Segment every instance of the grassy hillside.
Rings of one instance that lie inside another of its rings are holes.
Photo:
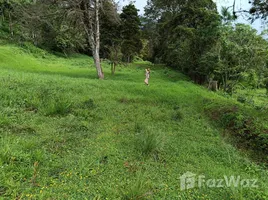
[[[206,102],[214,100],[228,104],[235,104],[234,100],[228,100],[191,83],[183,75],[165,68],[144,63],[136,63],[130,66],[118,68],[115,76],[111,76],[108,64],[104,64],[105,80],[101,81],[95,78],[95,70],[92,59],[85,56],[78,55],[67,59],[54,56],[40,50],[26,47],[22,49],[9,45],[1,45],[0,50],[0,157],[0,196],[4,199],[191,199],[268,199],[267,170],[249,160],[246,155],[227,143],[221,134],[223,130],[209,120],[204,109]],[[221,179],[225,176],[239,176],[243,179],[258,179],[258,188],[246,187],[213,187],[213,183],[208,186],[181,191],[180,186],[180,176],[187,172],[205,176],[205,180],[212,179]],[[149,88],[143,84],[144,70],[149,65],[152,70]]]

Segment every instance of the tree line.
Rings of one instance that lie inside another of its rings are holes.
[[[268,91],[268,43],[265,37],[265,33],[261,35],[249,25],[235,23],[239,12],[231,7],[223,8],[219,14],[215,1],[209,0],[193,0],[189,1],[179,0],[172,1],[156,0],[149,0],[145,10],[145,30],[147,38],[150,42],[151,52],[151,61],[156,62],[163,62],[174,68],[178,69],[188,75],[197,83],[202,84],[211,80],[217,81],[219,86],[226,92],[231,93],[238,87],[250,87],[255,88],[266,87]],[[248,12],[251,19],[261,18],[264,19],[267,15],[267,4],[262,1],[252,1],[252,7]],[[265,9],[261,8],[266,5]]]
[[[36,46],[53,51],[59,51],[65,53],[78,52],[93,56],[99,78],[104,78],[101,63],[101,58],[109,58],[112,68],[112,73],[115,73],[116,66],[122,62],[132,62],[137,55],[154,63],[163,63],[181,71],[193,79],[196,83],[203,84],[214,79],[224,91],[231,93],[240,85],[253,88],[268,87],[268,43],[264,35],[260,35],[249,25],[234,23],[240,12],[247,12],[252,20],[259,18],[266,20],[268,11],[267,0],[250,1],[252,8],[247,11],[235,11],[235,5],[238,0],[234,0],[233,7],[223,8],[219,14],[215,1],[209,0],[193,0],[189,1],[181,0],[168,1],[160,0],[148,0],[144,16],[138,16],[138,10],[133,4],[129,4],[119,11],[118,4],[112,0],[6,0],[0,0],[0,30],[9,34],[17,42],[31,41]]]
[[[1,17],[0,24],[0,30],[4,31],[9,33],[11,38],[20,43],[26,41],[31,42],[37,46],[50,51],[62,52],[67,55],[68,53],[77,52],[84,53],[88,55],[93,56],[99,79],[104,79],[104,75],[101,65],[101,58],[106,58],[112,61],[113,67],[113,74],[117,64],[121,62],[132,62],[135,56],[139,54],[142,49],[142,45],[140,25],[141,25],[138,15],[138,10],[132,3],[122,8],[122,12],[118,12],[118,4],[111,0],[19,0],[0,0],[0,13]]]

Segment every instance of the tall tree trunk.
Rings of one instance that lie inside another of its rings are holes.
[[[117,63],[113,62],[111,64],[111,72],[113,76],[115,74],[116,64]]]
[[[12,18],[10,10],[8,13],[9,17],[9,31],[12,38],[13,35],[13,31]]]
[[[96,48],[92,50],[94,51],[93,54],[94,61],[96,68],[99,79],[104,79],[104,74],[102,70],[100,58],[99,53],[99,49],[98,47],[94,47]]]
[[[94,4],[94,13],[95,14],[91,13],[91,1],[83,0],[85,1],[81,1],[80,8],[83,12],[83,22],[85,31],[87,36],[87,40],[89,44],[91,47],[93,57],[95,66],[97,71],[97,75],[100,79],[104,79],[104,74],[102,70],[100,56],[99,54],[100,50],[100,23],[99,18],[100,0],[91,0]]]
[[[100,4],[100,0],[95,0],[95,32],[93,36],[95,41],[94,40],[95,44],[93,49],[93,55],[95,64],[97,71],[98,76],[100,79],[104,79],[104,74],[102,69],[101,64],[99,53],[100,49],[100,29],[99,14]]]

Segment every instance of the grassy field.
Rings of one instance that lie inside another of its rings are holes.
[[[238,150],[226,141],[222,134],[223,130],[211,122],[204,112],[204,102],[210,99],[236,104],[235,100],[228,100],[188,81],[186,77],[172,70],[144,62],[133,64],[127,67],[119,67],[115,76],[111,76],[109,65],[104,63],[105,80],[95,79],[96,72],[91,58],[79,54],[69,58],[56,57],[38,49],[20,48],[10,45],[1,45],[0,50],[0,199],[183,199],[248,199],[268,199],[268,174],[265,168],[250,161],[246,154]],[[202,186],[187,190],[181,190],[180,176],[188,171],[207,179],[221,179],[233,176],[243,179],[258,179],[256,188],[244,181],[241,185],[228,187],[224,182],[222,187],[212,181],[202,182]],[[144,85],[144,69],[149,66],[152,70],[149,88]]]
[[[237,99],[239,102],[239,100],[246,104],[246,105],[250,105],[254,107],[254,105],[257,109],[258,107],[263,108],[267,110],[268,108],[268,96],[266,90],[267,89],[243,89],[245,90],[239,89],[236,94],[233,95],[233,97]]]

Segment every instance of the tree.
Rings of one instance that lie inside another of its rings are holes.
[[[5,25],[8,24],[8,31],[12,37],[14,34],[14,21],[13,23],[14,17],[14,10],[16,6],[23,3],[27,3],[29,1],[25,0],[0,0],[0,15],[1,17],[0,22],[1,20],[0,26],[1,24],[3,28],[6,28]]]
[[[221,17],[223,24],[224,25],[229,24],[237,19],[236,18],[229,10],[231,7],[223,7],[222,6],[221,11],[220,15],[221,13]]]
[[[122,61],[122,59],[123,55],[121,51],[121,47],[118,45],[114,45],[109,47],[109,53],[108,57],[110,61],[111,67],[111,71],[112,75],[114,75],[116,70],[116,68]]]
[[[100,53],[100,9],[102,1],[103,0],[92,0],[86,1],[88,0],[77,1],[78,4],[75,7],[75,9],[79,8],[79,10],[81,13],[80,17],[87,37],[87,41],[88,41],[91,47],[92,53],[93,55],[94,61],[99,79],[104,79],[104,74],[101,66]],[[72,11],[76,11],[77,13],[77,10],[71,9],[71,12],[69,12],[69,15]]]
[[[203,62],[211,66],[212,73],[215,77],[215,79],[219,81],[224,91],[232,94],[238,84],[245,83],[245,87],[250,86],[255,88],[261,86],[264,81],[264,73],[267,67],[268,55],[267,57],[268,49],[268,42],[259,35],[257,35],[257,31],[252,28],[248,25],[238,24],[234,27],[229,24],[221,27],[221,35],[220,39],[216,45],[202,58]]]
[[[121,23],[121,21],[119,15],[116,11],[117,10],[116,5],[111,2],[107,1],[106,0],[103,4],[103,8],[101,10],[101,22],[100,26],[101,34],[101,53],[102,57],[109,59],[111,66],[111,72],[114,76],[117,65],[122,61],[121,45],[122,45]]]
[[[96,67],[97,75],[100,79],[104,79],[104,74],[101,65],[100,53],[101,43],[100,18],[102,5],[109,3],[113,5],[115,3],[111,0],[58,0],[60,1],[49,0],[45,1],[41,0],[36,0],[26,6],[20,7],[19,11],[21,11],[21,25],[24,29],[24,36],[38,43],[45,44],[49,49],[56,50],[58,48],[63,49],[74,47],[74,48],[79,47],[90,49],[92,56],[93,54],[94,62]],[[116,10],[112,10],[117,16]]]
[[[200,62],[201,57],[213,47],[219,37],[218,28],[220,24],[220,19],[216,8],[216,4],[211,0],[200,0],[186,1],[178,0],[174,1],[150,0],[146,8],[146,16],[150,23],[147,27],[153,27],[154,31],[158,33],[158,35],[153,36],[154,50],[154,54],[155,60],[158,60],[180,70],[189,75],[197,82],[201,83],[205,81],[207,73],[207,69]]]
[[[139,54],[142,48],[141,34],[140,29],[140,24],[141,26],[140,20],[138,16],[138,9],[132,4],[130,4],[124,7],[123,8],[121,15],[120,13],[121,23],[122,36],[123,40],[122,45],[123,59],[129,63],[132,61],[135,55]]]
[[[1,0],[0,3],[0,7],[1,25],[0,23],[2,30],[5,26],[6,22],[8,22],[9,26],[9,32],[12,36],[13,35],[12,24],[12,9],[13,9],[11,4],[12,3],[6,0]]]

